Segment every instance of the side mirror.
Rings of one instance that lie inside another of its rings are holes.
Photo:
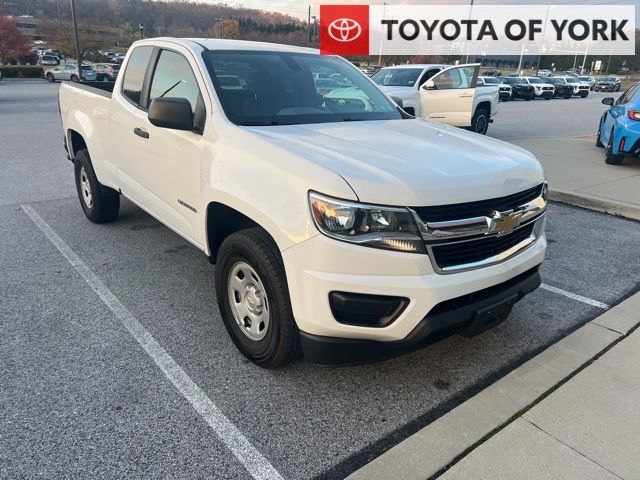
[[[430,79],[431,80],[427,80],[424,85],[423,88],[427,90],[433,90],[437,89],[437,88],[434,81]]]
[[[400,98],[396,97],[391,97],[392,100],[401,108],[403,108],[403,102]]]
[[[615,105],[614,104],[614,98],[612,97],[607,97],[602,99],[602,104],[608,105],[611,106]]]
[[[192,109],[189,101],[185,98],[165,97],[159,97],[152,100],[148,112],[148,118],[150,123],[158,127],[186,131],[196,131],[194,125]]]

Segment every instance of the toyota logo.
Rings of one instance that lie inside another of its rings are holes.
[[[360,24],[354,20],[349,18],[339,18],[330,23],[328,27],[328,35],[334,40],[340,42],[349,42],[358,38],[362,31]]]

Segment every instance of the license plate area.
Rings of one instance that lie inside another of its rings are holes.
[[[514,294],[502,300],[491,305],[478,310],[474,313],[468,325],[462,329],[459,333],[466,337],[471,337],[477,335],[498,325],[507,319],[513,307],[521,297],[518,293]]]

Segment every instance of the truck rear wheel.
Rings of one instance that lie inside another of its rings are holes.
[[[605,163],[611,165],[622,165],[624,158],[624,154],[614,154],[613,151],[614,134],[614,130],[612,129],[609,140],[606,150],[605,157]]]
[[[87,149],[82,149],[75,154],[74,163],[74,169],[76,186],[79,200],[86,217],[93,223],[107,223],[116,219],[119,213],[120,201],[120,197],[118,192],[100,183],[95,174]]]
[[[487,133],[489,122],[489,115],[488,111],[484,108],[478,107],[472,119],[472,123],[468,130],[472,131],[479,134],[483,135]]]
[[[266,368],[276,368],[288,363],[296,356],[299,348],[299,332],[293,316],[286,277],[280,254],[274,242],[263,229],[257,227],[239,231],[226,238],[218,251],[215,270],[217,300],[224,324],[235,345],[242,354],[257,365]]]

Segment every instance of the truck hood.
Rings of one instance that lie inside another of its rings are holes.
[[[417,119],[406,120],[368,121],[261,127],[247,127],[249,131],[272,144],[307,161],[319,164],[343,177],[354,191],[360,201],[386,205],[424,206],[466,202],[499,197],[515,193],[544,182],[544,172],[535,157],[524,149],[493,139],[457,128]],[[309,188],[322,192],[322,185],[310,185]]]

